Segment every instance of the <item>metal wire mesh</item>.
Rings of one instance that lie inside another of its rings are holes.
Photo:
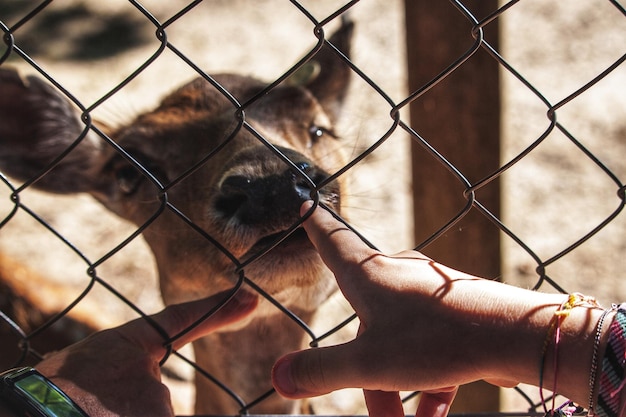
[[[416,91],[405,92],[402,53],[398,47],[391,59],[371,44],[356,42],[350,59],[335,47],[334,54],[350,66],[357,90],[366,94],[347,104],[338,130],[347,132],[343,145],[351,161],[315,187],[322,188],[335,179],[350,175],[355,192],[353,226],[375,246],[397,250],[408,247],[424,248],[447,233],[470,211],[478,211],[503,233],[505,267],[503,281],[545,291],[585,290],[608,302],[626,294],[617,274],[623,270],[625,186],[622,179],[626,171],[622,150],[626,128],[624,110],[626,11],[618,1],[602,0],[583,8],[572,3],[556,8],[518,1],[507,2],[487,16],[474,16],[470,2],[451,1],[449,5],[472,24],[473,46]],[[10,1],[0,7],[0,22],[5,46],[0,51],[0,68],[14,66],[44,78],[79,111],[83,125],[74,142],[25,183],[2,175],[4,202],[0,236],[9,274],[28,262],[36,270],[69,277],[69,282],[51,284],[63,307],[21,306],[2,313],[2,319],[17,337],[11,363],[21,363],[50,347],[38,343],[58,336],[67,321],[86,317],[98,328],[154,312],[160,307],[151,256],[139,236],[166,213],[225,254],[240,277],[232,291],[245,284],[255,289],[306,333],[313,347],[339,336],[355,321],[352,313],[337,299],[332,315],[319,323],[307,323],[246,275],[247,268],[264,254],[242,261],[168,197],[171,191],[212,160],[219,149],[202,156],[167,183],[160,182],[159,167],[144,166],[134,152],[121,146],[93,120],[126,119],[127,107],[149,108],[158,97],[194,76],[202,77],[232,103],[237,129],[252,133],[290,166],[300,169],[246,121],[245,112],[314,56],[348,13],[361,31],[386,47],[396,42],[401,2],[297,2],[251,6],[242,2],[193,2],[183,8],[131,1],[115,3],[109,10],[86,2],[45,2],[27,5]],[[502,165],[476,182],[468,179],[460,169],[444,158],[406,117],[407,108],[464,65],[478,51],[485,51],[501,66],[506,119],[503,131]],[[151,214],[136,227],[109,217],[81,196],[51,198],[32,190],[92,132],[109,148],[129,162],[154,185],[156,203]],[[423,241],[413,243],[404,206],[412,196],[408,182],[406,151],[409,141],[416,141],[457,178],[467,205]],[[178,379],[190,376],[179,368],[195,369],[228,393],[243,415],[276,393],[270,390],[256,398],[243,398],[193,361],[188,353],[174,352],[165,367]],[[258,74],[271,82],[246,102],[240,102],[207,71],[235,69],[239,73]],[[494,215],[475,195],[495,179],[503,180],[504,203],[510,208],[501,216]],[[496,415],[507,415],[505,411],[534,416],[542,410],[534,395],[519,388],[507,410],[493,410]],[[482,34],[496,21],[506,24],[503,47],[495,49]],[[594,66],[565,68],[576,76],[569,77],[553,64],[560,54],[568,57],[560,62],[592,61]],[[533,25],[550,33],[561,31],[552,50],[534,36]],[[30,309],[48,312],[31,328],[18,323]],[[367,188],[382,167],[395,183],[379,183],[383,191]],[[396,213],[396,220],[382,220],[378,230],[370,221],[375,211]],[[100,319],[94,320],[91,310],[73,315],[84,305],[98,305]],[[546,223],[561,222],[543,233]],[[72,218],[83,218],[77,230]],[[236,49],[224,62],[219,57]],[[126,104],[133,94],[142,98]],[[50,257],[61,260],[55,267]],[[20,267],[10,263],[21,258]]]

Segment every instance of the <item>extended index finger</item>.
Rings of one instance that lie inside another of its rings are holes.
[[[346,267],[361,263],[372,256],[379,253],[371,248],[356,234],[340,221],[334,218],[333,215],[323,208],[318,206],[307,220],[303,224],[309,238],[316,248],[322,258],[329,268],[337,275],[341,273]],[[304,216],[311,208],[314,202],[306,201],[301,208],[301,215]]]
[[[303,224],[309,238],[331,270],[340,269],[345,262],[359,262],[379,252],[371,248],[355,233],[340,221],[336,219],[325,209],[318,205],[308,219]],[[300,214],[303,216],[312,208],[313,201],[307,201],[301,205]]]
[[[368,262],[378,256],[383,256],[381,253],[371,248],[355,233],[325,209],[318,206],[308,219],[303,224],[309,238],[319,253],[324,262],[334,274],[341,291],[352,306],[360,315],[361,319],[365,319],[361,315],[366,313],[370,297],[376,291],[370,291],[372,282],[366,270]],[[311,207],[311,202],[302,204],[301,215],[305,214]]]

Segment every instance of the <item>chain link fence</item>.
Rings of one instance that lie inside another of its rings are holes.
[[[624,266],[626,218],[621,213],[625,202],[626,74],[626,11],[618,1],[563,2],[511,1],[485,15],[474,15],[474,2],[449,2],[450,14],[460,15],[469,26],[463,45],[470,39],[473,46],[441,68],[419,88],[408,92],[404,41],[412,22],[405,23],[401,1],[295,2],[196,1],[184,7],[160,2],[6,1],[0,5],[0,23],[4,42],[0,49],[0,69],[12,68],[47,79],[81,116],[84,126],[74,140],[95,133],[104,146],[133,163],[154,181],[159,208],[137,226],[110,213],[86,195],[50,195],[35,188],[75,151],[73,145],[53,156],[40,174],[21,182],[2,174],[0,217],[0,263],[3,336],[3,367],[36,361],[38,355],[80,339],[92,331],[158,311],[162,307],[154,256],[140,234],[166,213],[177,216],[176,228],[189,229],[207,245],[223,245],[167,197],[197,169],[217,159],[212,152],[201,155],[194,166],[181,167],[170,184],[160,185],[161,167],[141,164],[134,151],[118,145],[95,120],[118,126],[131,122],[133,115],[152,109],[164,95],[197,76],[207,79],[227,98],[230,93],[206,73],[232,72],[266,79],[271,89],[303,65],[341,25],[347,15],[356,25],[349,59],[339,52],[333,55],[349,64],[353,79],[335,131],[349,163],[334,172],[346,183],[345,212],[350,223],[374,245],[389,253],[415,246],[424,250],[449,235],[467,233],[458,221],[476,211],[501,233],[503,268],[500,276],[487,277],[542,291],[579,291],[594,295],[605,304],[626,299],[626,287],[620,279]],[[408,108],[413,102],[426,106],[439,99],[436,86],[458,73],[475,54],[487,52],[500,69],[500,81],[494,81],[502,99],[500,165],[469,181],[462,168],[438,153],[437,138],[422,136],[419,122],[409,123]],[[419,213],[411,214],[415,186],[410,174],[412,142],[457,177],[466,207],[440,224],[427,225],[428,237],[412,233],[422,227]],[[274,398],[268,374],[258,396],[247,398],[195,364],[193,352],[188,347],[170,356],[163,369],[178,414],[193,413],[193,373],[198,370],[215,390],[223,390],[240,414],[255,413],[255,407]],[[312,323],[302,319],[246,275],[259,259],[245,263],[229,252],[232,268],[298,326],[310,345],[330,344],[352,337],[356,324],[350,309],[339,295],[331,296]],[[359,392],[349,390],[314,400],[312,408],[319,414],[365,414]],[[543,414],[534,387],[506,391],[502,405],[492,413]],[[498,180],[502,196],[502,211],[481,205],[480,190]],[[247,103],[233,102],[233,114],[240,115],[262,98],[260,94]],[[423,51],[425,61],[439,52],[440,44]],[[428,20],[413,23],[428,27]]]

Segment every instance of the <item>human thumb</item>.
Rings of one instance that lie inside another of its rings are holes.
[[[323,395],[339,389],[359,386],[355,373],[360,367],[356,360],[357,355],[351,355],[348,351],[351,347],[351,342],[343,345],[310,349],[288,354],[279,359],[275,364],[272,371],[272,382],[277,392],[284,397],[295,399]]]

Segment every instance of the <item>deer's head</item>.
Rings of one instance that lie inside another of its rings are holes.
[[[71,149],[49,172],[34,183],[37,188],[57,193],[89,193],[118,215],[138,225],[147,225],[143,233],[156,258],[165,302],[172,303],[200,297],[231,286],[236,276],[232,257],[244,263],[272,244],[299,219],[298,210],[303,200],[310,198],[311,190],[342,166],[344,162],[333,127],[346,92],[350,70],[327,45],[310,61],[312,72],[298,81],[286,82],[260,96],[267,84],[256,79],[234,74],[216,75],[212,78],[240,104],[258,96],[240,111],[230,98],[204,78],[197,78],[166,97],[155,110],[141,115],[128,125],[112,128],[97,122],[85,124],[76,105],[56,89],[37,76],[21,77],[13,70],[0,68],[0,168],[11,177],[26,181],[43,172],[56,157]],[[333,281],[303,232],[297,230],[267,254],[246,266],[245,274],[280,301],[307,310],[313,310],[334,288]],[[320,191],[320,200],[338,212],[341,207],[342,183],[331,182]],[[348,22],[329,40],[348,55],[352,26]],[[273,145],[268,147],[260,137]]]

